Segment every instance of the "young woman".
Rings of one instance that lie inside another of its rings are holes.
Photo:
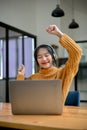
[[[76,74],[78,70],[79,65],[82,53],[82,50],[79,45],[66,34],[63,34],[56,25],[51,25],[47,27],[46,30],[49,34],[52,34],[58,37],[59,38],[59,42],[67,51],[69,55],[68,61],[67,61],[65,65],[59,68],[58,68],[54,66],[55,60],[54,52],[52,48],[48,45],[43,44],[37,47],[35,50],[34,56],[37,64],[39,65],[40,69],[38,73],[34,74],[29,77],[29,80],[33,80],[48,79],[61,79],[62,81],[62,88],[63,104],[64,104],[69,90],[73,79]],[[17,80],[24,80],[25,69],[24,65],[23,65],[19,67],[18,70]]]

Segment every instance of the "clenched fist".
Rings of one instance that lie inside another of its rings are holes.
[[[48,33],[56,35],[60,38],[61,38],[63,34],[56,25],[49,25],[46,29],[46,30]]]
[[[22,64],[18,69],[18,74],[20,74],[24,75],[25,73],[25,66]]]

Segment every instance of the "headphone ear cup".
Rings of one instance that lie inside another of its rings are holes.
[[[54,53],[53,55],[56,60],[56,54]]]
[[[48,45],[51,49],[53,53],[53,55],[56,61],[57,57],[56,53],[54,49],[51,45],[50,45]]]
[[[53,53],[53,55],[56,61],[57,56],[55,51],[52,47]]]
[[[52,49],[53,53],[53,55],[56,61],[57,56],[55,51],[53,47],[51,46],[49,47]]]

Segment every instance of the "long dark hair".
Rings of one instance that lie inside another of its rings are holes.
[[[39,45],[35,50],[34,53],[34,57],[37,64],[39,66],[37,59],[37,56],[39,49],[44,48],[46,48],[48,52],[49,52],[52,57],[53,61],[53,64],[56,65],[56,55],[53,49],[50,45],[44,44]]]

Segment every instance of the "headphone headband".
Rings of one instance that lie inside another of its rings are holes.
[[[35,52],[39,47],[45,47],[46,46],[50,47],[53,53],[54,56],[55,54],[54,59],[56,56],[56,54],[54,49],[51,45],[47,44],[41,44],[39,45],[35,48]]]

